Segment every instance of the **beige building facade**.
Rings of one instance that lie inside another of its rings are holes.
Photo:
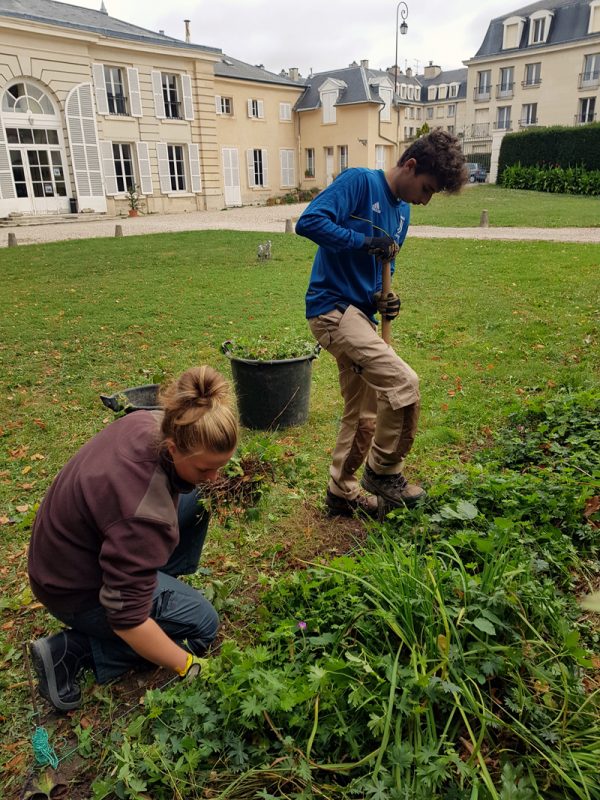
[[[506,133],[534,126],[564,125],[569,126],[596,122],[600,95],[600,0],[543,0],[492,20],[478,53],[464,64],[468,66],[466,130],[475,138],[493,140],[494,153],[498,153],[501,139]]]
[[[147,212],[181,211],[222,207],[222,196],[214,108],[214,64],[220,56],[219,50],[194,46],[114,20],[104,14],[48,1],[31,0],[25,15],[22,4],[1,0],[2,43],[0,65],[0,217],[12,213],[63,213],[72,210],[115,213],[127,207],[127,189],[134,184],[143,197]]]

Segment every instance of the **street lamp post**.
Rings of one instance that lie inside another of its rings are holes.
[[[394,89],[394,94],[398,93],[398,34],[399,30],[402,35],[406,35],[408,28],[406,20],[408,15],[408,5],[404,0],[400,0],[397,5],[396,10],[396,24],[395,47]],[[399,115],[400,111],[398,103],[397,105],[397,127],[396,136],[397,152],[399,157]],[[402,19],[401,23],[398,21]]]

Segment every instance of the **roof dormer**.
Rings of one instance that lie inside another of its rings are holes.
[[[503,20],[503,40],[502,49],[510,49],[519,47],[525,22],[525,18],[518,16],[513,16]]]
[[[549,35],[553,12],[546,10],[540,10],[531,14],[529,18],[529,33],[528,44],[531,45],[546,43]]]
[[[338,100],[340,92],[347,87],[347,84],[340,80],[332,78],[328,78],[319,88],[319,92],[320,100],[323,111],[323,124],[332,124],[336,122],[336,104]]]
[[[590,4],[590,13],[588,27],[588,34],[596,33],[600,33],[600,0],[591,0]]]

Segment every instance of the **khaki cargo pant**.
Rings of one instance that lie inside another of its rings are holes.
[[[419,381],[417,374],[378,336],[376,327],[366,315],[353,306],[349,306],[345,312],[335,310],[308,320],[311,331],[321,346],[337,360],[340,387],[344,403],[341,425],[332,459],[329,488],[336,495],[353,500],[360,490],[355,473],[368,455],[368,465],[378,474],[395,474],[401,471],[404,459],[412,447],[416,433],[420,406]]]

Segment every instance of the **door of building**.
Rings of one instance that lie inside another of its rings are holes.
[[[65,179],[63,159],[57,131],[52,129],[20,128],[6,127],[6,136],[16,195],[15,210],[25,213],[67,213],[69,209]]]
[[[326,184],[327,186],[331,184],[333,180],[334,174],[334,151],[333,147],[325,147],[326,165]]]
[[[242,206],[239,169],[239,157],[237,148],[223,148],[222,150],[225,206]]]

